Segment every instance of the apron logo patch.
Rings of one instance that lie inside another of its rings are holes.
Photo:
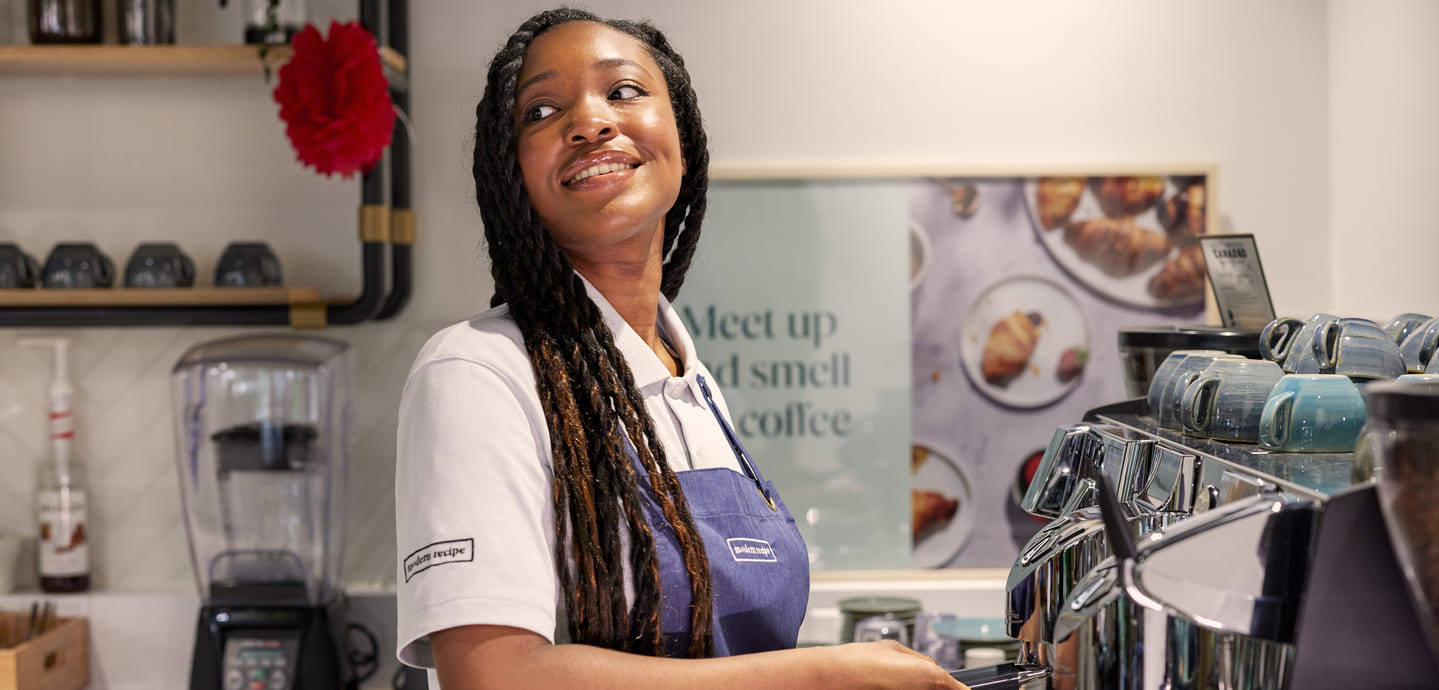
[[[735,561],[776,562],[777,558],[774,550],[769,542],[757,539],[743,538],[731,538],[726,540]]]
[[[404,560],[404,573],[406,583],[415,575],[437,565],[459,562],[470,562],[474,560],[474,539],[468,538],[433,543],[415,551]]]

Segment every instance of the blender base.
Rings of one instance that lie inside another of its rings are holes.
[[[347,675],[331,620],[344,621],[342,603],[328,607],[246,606],[202,606],[197,626],[189,690],[341,690],[347,686]]]

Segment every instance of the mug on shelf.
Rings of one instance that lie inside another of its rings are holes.
[[[142,243],[135,249],[126,265],[124,280],[124,286],[132,288],[164,288],[193,287],[195,279],[195,266],[189,257],[174,243]]]
[[[40,266],[36,260],[17,245],[12,243],[0,243],[0,289],[13,289],[34,288],[39,280]]]
[[[265,242],[235,242],[228,245],[222,253],[216,265],[215,283],[216,287],[248,287],[279,286],[283,284],[280,260]]]
[[[1293,374],[1285,376],[1274,386],[1262,411],[1258,440],[1261,447],[1274,451],[1340,453],[1353,452],[1366,420],[1365,404],[1358,387],[1349,377],[1341,375],[1312,375]]]
[[[41,284],[46,288],[79,289],[108,288],[113,286],[115,269],[113,262],[95,244],[88,242],[58,243],[50,252],[43,266]]]

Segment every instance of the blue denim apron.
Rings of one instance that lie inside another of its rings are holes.
[[[730,443],[744,473],[725,468],[705,468],[676,473],[708,557],[713,596],[715,656],[725,656],[795,647],[808,600],[809,570],[807,550],[792,517],[772,484],[764,479],[714,402],[704,377],[697,379],[706,401]],[[684,655],[690,627],[691,587],[678,543],[664,516],[643,467],[639,467],[643,514],[655,539],[662,604],[660,626],[668,656]]]

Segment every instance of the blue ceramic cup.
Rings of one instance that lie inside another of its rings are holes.
[[[1175,375],[1182,369],[1183,362],[1192,355],[1224,355],[1224,351],[1216,350],[1175,350],[1168,355],[1155,371],[1151,378],[1147,398],[1151,415],[1157,418],[1161,398]]]
[[[1428,367],[1434,359],[1433,355],[1439,343],[1439,319],[1429,319],[1413,329],[1400,346],[1401,356],[1406,369],[1406,373],[1425,373]]]
[[[1185,390],[1180,407],[1181,430],[1186,435],[1252,443],[1257,442],[1261,416],[1270,392],[1285,374],[1278,364],[1267,360],[1220,358],[1209,364]]]
[[[1396,344],[1402,345],[1403,341],[1420,325],[1434,317],[1416,313],[1404,313],[1396,316],[1387,323],[1384,327],[1385,332],[1391,336]]]
[[[1378,379],[1391,379],[1405,373],[1405,363],[1399,348],[1377,323],[1366,319],[1344,318],[1319,326],[1315,331],[1308,351],[1303,353],[1292,373],[1307,374],[1341,374],[1359,381]]]
[[[1430,383],[1439,382],[1439,371],[1431,373],[1415,374],[1407,374],[1397,377],[1395,381],[1402,382],[1415,382]],[[1434,368],[1435,363],[1439,361],[1439,359],[1431,360],[1431,368]]]
[[[1366,420],[1365,404],[1357,385],[1348,376],[1334,375],[1285,375],[1272,389],[1261,415],[1258,440],[1261,447],[1271,450],[1290,452],[1353,452]]]
[[[1180,404],[1187,386],[1192,383],[1207,366],[1217,359],[1226,358],[1244,360],[1242,356],[1220,351],[1195,351],[1179,363],[1160,394],[1158,403],[1152,410],[1152,415],[1159,426],[1176,430],[1181,429],[1180,414]]]
[[[1260,342],[1260,353],[1263,358],[1280,364],[1283,370],[1288,373],[1295,373],[1298,365],[1312,340],[1314,332],[1323,324],[1338,321],[1340,317],[1324,313],[1316,313],[1303,320],[1293,317],[1280,317],[1269,324],[1261,331]]]

